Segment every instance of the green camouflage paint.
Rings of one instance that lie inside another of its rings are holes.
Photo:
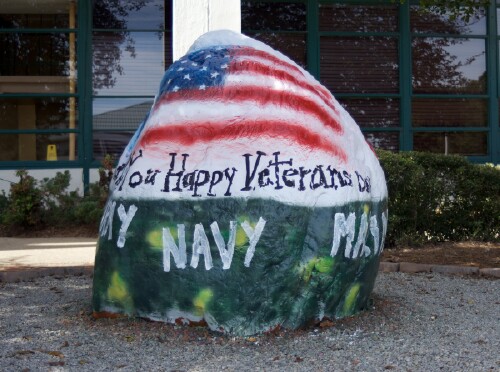
[[[366,307],[378,271],[380,247],[376,253],[375,237],[383,242],[387,203],[353,203],[340,207],[309,208],[288,205],[270,200],[217,199],[194,201],[116,201],[116,210],[122,205],[127,212],[133,204],[137,209],[126,234],[126,241],[122,249],[117,246],[121,222],[116,211],[110,230],[101,231],[95,263],[93,305],[95,312],[113,312],[171,322],[198,322],[204,319],[212,329],[239,335],[248,335],[267,331],[279,326],[296,329],[311,321],[325,317],[334,318],[351,315]],[[331,255],[335,229],[335,215],[340,213],[345,216],[354,213],[355,221],[351,244],[354,248],[359,240],[363,214],[376,218],[379,234],[373,234],[368,227],[361,237],[365,251],[359,250],[356,257],[351,256],[356,253],[353,248],[349,257],[344,256],[348,237],[341,234],[340,247],[333,258]],[[186,249],[186,268],[178,268],[174,259],[170,257],[170,271],[164,272],[162,228],[168,228],[175,242],[179,247],[178,225],[184,225]],[[224,269],[219,250],[209,225],[216,221],[226,244],[230,236],[230,220],[237,224],[233,258],[228,269]],[[209,244],[213,267],[207,270],[201,253],[196,269],[191,264],[195,225],[202,223]],[[249,244],[248,237],[241,226],[246,220],[253,228],[262,217],[266,222],[248,267],[244,265]]]

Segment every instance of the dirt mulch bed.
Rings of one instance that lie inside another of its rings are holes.
[[[382,254],[382,260],[390,262],[406,262],[441,265],[455,265],[485,268],[500,267],[500,243],[492,243],[467,241],[465,242],[447,242],[435,244],[431,244],[416,248],[410,248],[386,249]]]

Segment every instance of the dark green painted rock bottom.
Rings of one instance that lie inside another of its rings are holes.
[[[369,227],[365,243],[372,253],[356,258],[345,257],[346,236],[342,236],[338,253],[331,257],[336,213],[355,214],[356,218],[353,246],[357,242],[362,213],[376,217],[382,238],[382,213],[386,212],[387,202],[351,203],[341,207],[312,208],[292,206],[269,200],[216,199],[195,201],[159,201],[117,200],[113,218],[111,239],[107,239],[109,230],[100,237],[96,255],[93,290],[93,307],[95,312],[112,312],[171,322],[205,320],[211,329],[238,335],[248,335],[267,331],[279,326],[295,329],[321,317],[338,318],[354,314],[366,307],[378,271],[379,254],[373,252],[374,242]],[[185,269],[177,268],[172,256],[170,272],[164,272],[163,265],[162,227],[169,228],[178,246],[177,227],[180,223],[184,225],[187,250],[187,263]],[[230,268],[223,271],[221,258],[210,227],[215,220],[224,239],[228,243],[230,221],[237,221],[236,245]],[[204,256],[200,254],[197,269],[190,266],[195,225],[202,224],[210,245],[213,267],[209,270],[205,269]],[[267,221],[248,268],[243,264],[250,241],[241,226],[245,220],[254,228],[260,217]],[[118,211],[121,204],[126,212],[135,204],[137,211],[128,228],[124,248],[118,248],[117,243],[121,222]]]

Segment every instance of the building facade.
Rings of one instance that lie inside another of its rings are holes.
[[[356,119],[368,140],[376,147],[397,151],[413,150],[465,155],[473,161],[500,163],[499,99],[500,95],[500,5],[492,1],[489,7],[478,10],[467,20],[420,9],[418,2],[370,1],[285,0],[276,1],[194,0],[121,0],[0,0],[0,189],[8,189],[16,169],[24,168],[37,177],[50,176],[63,169],[72,170],[73,187],[81,188],[94,180],[101,161],[106,154],[118,156],[148,111],[165,69],[185,51],[190,42],[202,33],[217,28],[241,29],[243,33],[268,43],[304,67],[328,88]]]

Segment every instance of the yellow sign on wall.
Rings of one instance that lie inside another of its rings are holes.
[[[57,161],[57,149],[55,144],[51,144],[47,146],[47,161]]]

